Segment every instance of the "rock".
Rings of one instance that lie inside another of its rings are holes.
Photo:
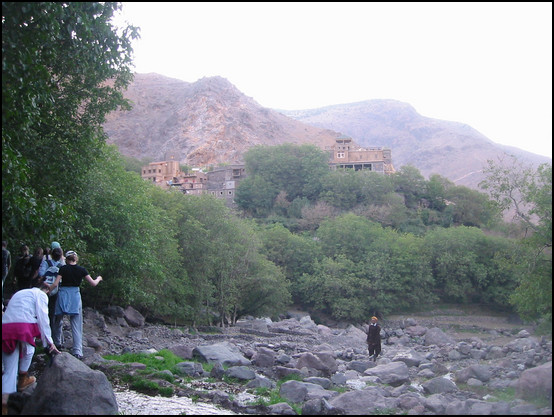
[[[128,306],[124,311],[124,317],[130,326],[135,327],[143,327],[145,323],[145,319],[144,316],[131,306]]]
[[[68,353],[61,353],[54,356],[51,365],[45,368],[30,399],[26,403],[21,412],[26,415],[33,414],[69,415],[74,414],[87,415],[118,415],[118,405],[111,385],[104,373],[92,369]]]
[[[552,400],[552,360],[542,365],[523,371],[516,385],[517,394],[520,398],[531,399],[538,397],[544,397]]]
[[[455,344],[455,340],[451,337],[446,334],[439,328],[435,327],[430,329],[425,333],[424,340],[426,346],[432,345],[443,346],[447,344]]]
[[[436,377],[422,384],[425,393],[430,394],[445,393],[449,393],[457,391],[458,389],[454,383],[448,379],[443,377]]]
[[[377,376],[382,383],[389,384],[393,386],[398,386],[404,383],[409,381],[409,377],[408,366],[403,362],[394,362],[387,364],[379,365],[374,368],[371,368],[364,371],[364,375]]]
[[[240,354],[240,350],[234,345],[227,342],[222,342],[211,345],[199,346],[193,349],[193,356],[197,357],[209,363],[214,363],[219,362],[223,365],[231,366],[246,365],[250,365],[251,361],[247,359],[242,355]]]

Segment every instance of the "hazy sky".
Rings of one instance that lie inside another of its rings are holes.
[[[115,22],[127,22],[141,28],[141,39],[134,43],[135,71],[139,73],[156,73],[192,83],[203,77],[222,76],[265,108],[299,110],[373,99],[394,99],[410,104],[423,116],[468,124],[495,142],[552,157],[552,2],[391,3],[263,2],[259,3],[123,2],[122,15]]]

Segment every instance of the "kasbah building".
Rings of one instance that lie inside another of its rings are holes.
[[[230,207],[235,207],[234,198],[236,189],[241,180],[246,177],[245,166],[241,164],[229,165],[215,168],[206,173],[198,169],[194,169],[190,172],[181,171],[179,162],[170,157],[168,161],[152,162],[142,168],[141,177],[165,189],[177,188],[188,195],[210,194],[218,198],[225,199],[226,205]],[[353,141],[349,136],[338,136],[334,145],[325,147],[325,151],[329,152],[329,169],[340,169],[367,170],[389,175],[395,172],[392,161],[391,151],[389,148],[377,147],[362,148]]]

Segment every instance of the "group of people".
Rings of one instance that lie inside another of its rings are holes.
[[[58,347],[63,349],[63,317],[69,315],[73,342],[71,353],[79,359],[83,358],[82,342],[83,330],[82,302],[79,288],[84,278],[94,287],[103,279],[100,275],[93,279],[85,268],[77,264],[79,259],[76,251],[66,251],[65,256],[59,242],[52,242],[51,251],[38,248],[31,257],[28,246],[22,245],[17,259],[14,264],[14,276],[17,288],[4,309],[4,283],[11,267],[11,255],[7,248],[7,242],[3,241],[2,314],[2,360],[3,364],[2,385],[2,415],[7,414],[8,399],[10,394],[24,390],[35,382],[37,378],[27,375],[36,349],[35,338],[41,338],[42,344],[50,354],[59,353]]]

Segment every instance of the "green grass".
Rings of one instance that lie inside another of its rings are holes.
[[[294,403],[285,399],[280,396],[280,388],[282,384],[288,381],[293,380],[302,381],[303,377],[298,374],[289,374],[283,378],[278,381],[275,389],[272,389],[264,387],[259,387],[254,390],[255,395],[261,397],[249,404],[254,405],[260,405],[267,406],[284,402],[290,405],[295,411],[298,415],[302,415],[302,405]]]
[[[124,363],[132,363],[136,362],[144,364],[147,369],[155,370],[159,371],[168,370],[174,373],[179,373],[179,369],[175,365],[185,360],[166,349],[164,349],[154,354],[136,353],[127,353],[120,355],[105,355],[104,358],[110,360],[115,360]]]

